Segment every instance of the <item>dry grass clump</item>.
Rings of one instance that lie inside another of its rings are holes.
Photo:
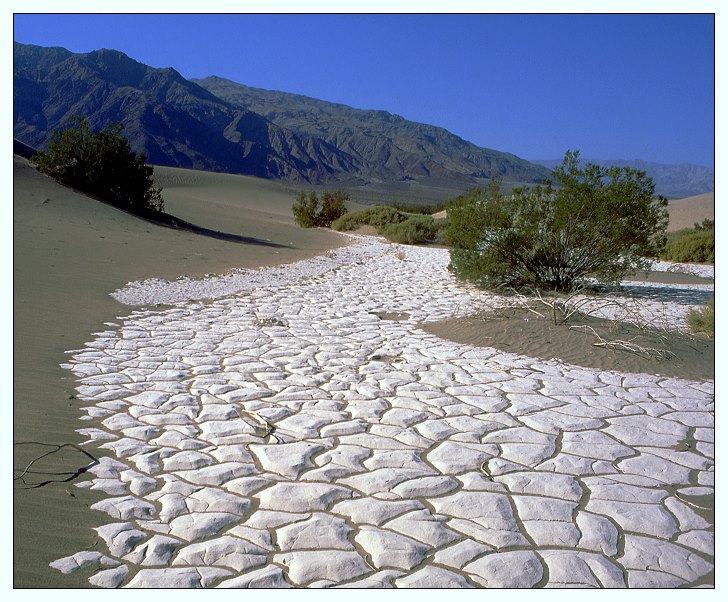
[[[673,358],[675,354],[668,349],[668,327],[661,316],[651,312],[644,314],[635,300],[608,298],[598,292],[580,288],[568,294],[551,291],[547,294],[535,288],[529,288],[527,294],[519,290],[511,288],[505,291],[511,294],[511,299],[505,302],[501,301],[500,306],[494,313],[505,310],[519,310],[530,313],[550,322],[555,326],[567,325],[570,330],[577,330],[594,337],[593,346],[602,348],[630,352],[644,357],[665,360]],[[613,316],[610,319],[599,317],[605,311]]]
[[[715,327],[715,298],[711,297],[705,305],[700,310],[692,309],[688,312],[686,318],[689,328],[693,333],[706,335],[710,337],[714,337]]]

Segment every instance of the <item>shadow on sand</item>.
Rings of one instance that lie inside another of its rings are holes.
[[[155,225],[177,230],[184,231],[228,242],[263,246],[275,248],[294,248],[287,245],[272,242],[268,240],[217,231],[193,224],[182,219],[166,213],[153,211],[143,212],[133,212],[108,202],[101,198],[81,190],[74,189],[79,193]],[[36,149],[14,138],[14,153],[30,160],[37,153]]]
[[[152,224],[176,230],[184,231],[228,242],[256,245],[277,248],[293,248],[289,246],[273,242],[268,240],[225,232],[217,231],[193,224],[182,219],[166,213],[157,212],[141,213],[130,212],[118,207],[117,208]]]
[[[710,290],[676,286],[666,287],[653,287],[630,283],[624,283],[623,290],[613,293],[617,296],[649,300],[661,302],[676,303],[684,305],[704,305],[715,294],[714,289]]]

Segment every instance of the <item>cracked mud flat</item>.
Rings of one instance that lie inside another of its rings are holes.
[[[602,371],[448,342],[419,330],[418,323],[467,314],[484,293],[456,282],[446,271],[446,250],[391,246],[370,238],[359,244],[294,266],[203,281],[147,281],[115,293],[133,303],[178,303],[170,309],[135,311],[72,355],[67,367],[78,377],[78,398],[87,401],[84,435],[108,454],[88,470],[94,477],[79,484],[109,495],[92,507],[108,514],[108,522],[97,528],[100,546],[51,563],[62,573],[92,567],[91,585],[106,587],[666,587],[713,584],[714,529],[709,511],[714,488],[714,382]],[[679,325],[688,306],[663,304]]]

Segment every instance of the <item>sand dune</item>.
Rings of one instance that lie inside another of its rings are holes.
[[[669,201],[668,209],[670,216],[670,221],[668,227],[668,233],[686,228],[691,228],[697,222],[701,222],[705,219],[715,219],[715,192],[710,192],[694,196]]]
[[[68,359],[65,351],[83,346],[92,332],[105,329],[104,323],[130,311],[108,295],[131,280],[154,277],[172,279],[182,275],[198,277],[210,272],[222,273],[236,267],[256,267],[290,262],[317,255],[347,241],[332,231],[299,229],[294,223],[290,211],[293,195],[284,186],[251,178],[163,168],[157,168],[158,185],[163,185],[168,212],[202,226],[275,242],[283,247],[235,243],[156,226],[61,186],[36,171],[24,158],[14,157],[14,442],[78,443],[78,407],[86,404],[73,398],[73,379],[57,365]],[[80,491],[71,484],[59,482],[29,491],[18,487],[14,489],[14,581],[15,587],[84,586],[85,578],[64,578],[47,566],[49,562],[93,542],[86,528],[67,529],[67,525],[90,526],[96,519],[87,506],[99,497],[96,492]],[[43,471],[73,471],[86,460],[70,449],[43,462]],[[14,468],[25,468],[32,458],[49,450],[35,444],[15,446]]]

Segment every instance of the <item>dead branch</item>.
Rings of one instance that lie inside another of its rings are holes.
[[[634,339],[626,340],[607,340],[597,333],[591,326],[585,325],[573,325],[569,328],[575,330],[580,329],[590,333],[598,339],[592,345],[609,349],[621,350],[633,353],[647,357],[653,357],[659,360],[666,360],[675,357],[674,353],[666,349],[659,349],[651,347],[644,347],[634,342]]]
[[[68,476],[68,478],[62,479],[61,482],[67,482],[72,480],[84,473],[94,466],[98,465],[99,460],[86,450],[72,443],[57,444],[53,444],[31,441],[26,441],[22,442],[15,442],[14,445],[35,445],[55,448],[32,459],[30,463],[17,475],[13,476],[13,480],[19,480],[26,484],[24,477],[30,474],[52,476]],[[35,463],[67,447],[72,448],[86,456],[92,461],[89,464],[72,471],[52,472],[30,470]],[[50,479],[24,488],[28,489],[38,488],[55,481]]]
[[[245,416],[251,418],[255,424],[251,425],[257,431],[261,430],[264,432],[260,436],[264,439],[269,437],[279,443],[282,441],[275,433],[277,427],[273,424],[269,422],[259,415],[251,411],[246,410],[234,405],[233,407],[240,418],[245,421]]]

